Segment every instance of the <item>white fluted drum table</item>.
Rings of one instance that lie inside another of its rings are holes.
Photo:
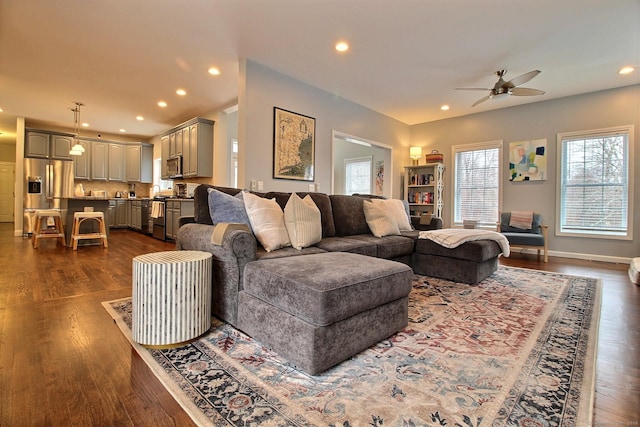
[[[195,251],[168,251],[145,254],[133,258],[132,323],[132,338],[135,342],[148,346],[171,346],[192,340],[207,331],[211,325],[211,296],[212,256],[209,252]]]

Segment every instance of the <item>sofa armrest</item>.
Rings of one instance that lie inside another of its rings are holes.
[[[195,223],[195,217],[193,216],[180,216],[178,222],[179,220],[179,228],[186,224],[191,223]]]
[[[437,217],[432,217],[430,224],[420,224],[420,217],[413,217],[412,215],[411,220],[412,224],[415,230],[422,231],[441,229],[443,228],[442,218]]]
[[[225,235],[221,246],[210,242],[215,226],[195,223],[189,223],[179,228],[176,240],[176,250],[190,250],[205,251],[212,254],[212,310],[213,314],[236,327],[237,321],[237,308],[238,292],[242,289],[244,268],[247,263],[256,260],[257,243],[253,233],[241,230],[234,230]]]

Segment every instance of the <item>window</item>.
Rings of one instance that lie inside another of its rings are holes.
[[[484,226],[494,228],[497,221],[501,202],[502,152],[502,141],[494,141],[492,142],[453,146],[454,161],[453,216],[453,226],[461,226],[464,220],[477,220],[480,227]]]
[[[372,157],[363,157],[359,158],[344,159],[345,167],[345,194],[350,195],[355,193],[366,194],[371,194],[372,170]]]
[[[238,141],[235,137],[230,140],[231,149],[230,152],[229,178],[230,186],[234,188],[238,188]]]
[[[631,198],[633,183],[633,172],[629,167],[632,163],[632,146],[629,142],[633,136],[633,126],[581,132],[564,133],[558,134],[559,165],[557,231],[558,235],[628,239],[632,238],[631,226],[632,210]]]

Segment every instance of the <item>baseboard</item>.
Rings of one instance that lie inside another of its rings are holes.
[[[631,258],[600,255],[594,254],[588,254],[568,252],[553,251],[549,250],[549,256],[566,258],[605,262],[621,264],[631,264]],[[516,253],[531,254],[536,255],[538,250],[531,248],[515,248],[511,252]]]

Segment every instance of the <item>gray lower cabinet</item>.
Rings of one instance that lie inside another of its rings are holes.
[[[166,228],[166,237],[175,241],[179,226],[179,218],[182,216],[193,216],[194,212],[194,202],[190,199],[181,199],[177,200],[166,200],[166,216],[165,220]]]
[[[115,228],[116,224],[116,200],[109,200],[109,204],[108,208],[106,222],[107,220],[107,226],[110,228]]]
[[[116,200],[115,217],[115,223],[114,227],[119,228],[125,228],[129,227],[131,214],[131,204],[129,200],[123,200]]]
[[[131,203],[131,218],[130,227],[135,230],[140,231],[142,230],[142,220],[141,213],[142,201],[137,200],[133,200]]]

